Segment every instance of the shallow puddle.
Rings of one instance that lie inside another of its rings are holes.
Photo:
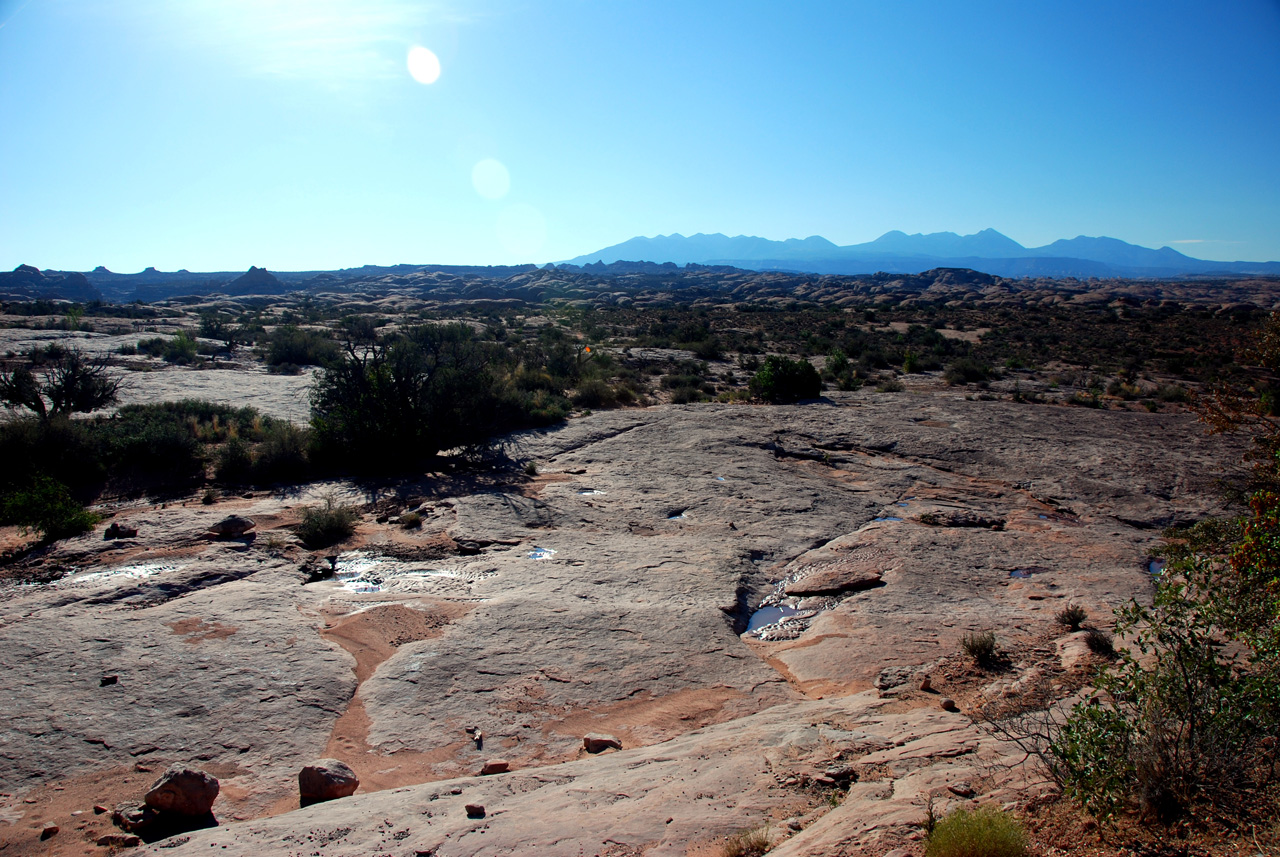
[[[1151,558],[1148,563],[1148,572],[1154,576],[1160,576],[1166,567],[1166,561],[1161,558]]]
[[[535,546],[532,551],[529,551],[528,558],[535,560],[543,560],[548,559],[555,555],[558,552],[553,549],[546,548]]]
[[[762,627],[772,624],[786,617],[795,615],[798,611],[792,607],[783,605],[763,607],[755,611],[750,618],[747,632],[755,631]]]
[[[577,492],[579,496],[593,496],[604,495],[608,492],[602,490],[592,489],[584,489]]]
[[[92,586],[119,583],[143,579],[159,574],[177,571],[185,567],[185,564],[170,562],[152,562],[129,564],[90,572],[74,574],[57,582],[56,586]]]
[[[451,569],[438,568],[429,563],[405,561],[367,551],[351,551],[339,555],[336,562],[334,578],[343,590],[362,594],[382,592],[411,592],[434,588],[442,583],[456,582],[469,583],[489,575],[485,573],[464,573]]]
[[[904,518],[892,516],[881,516],[879,517],[873,518],[873,522],[902,522]]]

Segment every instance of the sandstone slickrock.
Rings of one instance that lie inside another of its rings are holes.
[[[299,797],[305,802],[317,802],[346,797],[354,793],[359,785],[359,778],[345,762],[335,759],[328,758],[315,761],[303,767],[298,776]]]
[[[419,531],[364,524],[362,551],[337,556],[335,578],[308,583],[289,529],[299,507],[334,493],[342,503],[366,502],[358,486],[332,482],[205,507],[121,508],[121,524],[138,527],[145,544],[105,543],[93,534],[58,542],[47,560],[80,570],[50,584],[0,589],[0,782],[38,785],[195,758],[227,783],[218,815],[258,819],[199,834],[163,854],[210,853],[211,836],[233,853],[269,853],[286,837],[351,826],[352,833],[319,849],[326,855],[371,853],[387,836],[410,829],[399,850],[451,843],[448,854],[493,853],[453,847],[462,835],[463,801],[488,805],[486,848],[535,849],[555,841],[579,819],[593,819],[566,848],[597,852],[608,833],[675,855],[700,836],[759,826],[771,807],[784,819],[803,777],[826,776],[830,755],[794,767],[770,748],[791,746],[804,757],[834,730],[860,756],[920,740],[920,756],[883,761],[902,776],[892,784],[860,777],[845,825],[864,838],[918,817],[921,791],[980,776],[959,766],[989,749],[960,728],[968,719],[937,708],[952,693],[933,671],[939,695],[924,698],[910,740],[880,707],[904,703],[859,695],[889,666],[917,675],[956,648],[965,632],[997,626],[1012,645],[1048,631],[1061,604],[1081,604],[1094,616],[1151,591],[1145,563],[1162,527],[1223,511],[1211,484],[1238,449],[1185,416],[967,401],[947,393],[832,394],[830,404],[772,408],[708,405],[605,412],[508,439],[515,456],[539,462],[539,476],[486,486],[409,479],[404,495],[431,497]],[[274,818],[259,818],[295,793],[302,765],[330,755],[347,759],[368,793]],[[866,563],[881,573],[881,585],[801,598],[776,585],[828,562]],[[805,602],[793,639],[763,641],[740,635],[763,598]],[[228,512],[255,519],[260,537],[252,542],[195,538]],[[461,727],[477,723],[514,770],[499,777],[473,778],[487,757]],[[921,524],[929,510],[962,510],[1006,522],[1003,530]],[[389,557],[372,592],[347,585],[373,552]],[[627,749],[578,759],[590,731],[614,735]],[[430,836],[417,820],[431,793],[438,797]],[[695,793],[719,795],[713,824]],[[769,443],[779,435],[789,455],[775,459]],[[452,547],[468,540],[485,547],[471,556]]]
[[[209,813],[219,793],[220,785],[216,778],[199,769],[176,763],[167,769],[145,794],[145,804],[159,811],[189,816],[201,816]]]

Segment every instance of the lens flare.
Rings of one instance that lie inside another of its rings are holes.
[[[497,232],[500,243],[510,253],[528,260],[539,252],[545,243],[547,232],[546,221],[542,214],[532,206],[522,203],[509,206],[502,211],[497,222]]]
[[[476,163],[472,170],[472,184],[478,194],[487,199],[496,200],[505,196],[510,189],[510,178],[508,170],[501,162],[491,158],[487,158]]]
[[[433,84],[439,77],[441,72],[439,60],[431,50],[421,46],[415,46],[410,49],[407,59],[408,72],[418,82],[425,85]]]

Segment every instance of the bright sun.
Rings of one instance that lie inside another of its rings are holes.
[[[439,78],[441,71],[439,60],[431,50],[421,46],[414,46],[409,50],[407,64],[409,72],[416,81],[423,84],[432,84]]]

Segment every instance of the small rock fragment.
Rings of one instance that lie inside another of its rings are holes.
[[[960,797],[967,798],[974,797],[975,791],[969,783],[965,781],[959,781],[959,782],[948,784],[947,789],[952,793]]]
[[[931,677],[925,674],[920,681],[919,690],[923,692],[929,692],[932,690]]]
[[[450,789],[450,795],[461,795],[463,792],[462,788],[456,786]]]
[[[108,807],[104,805],[100,804],[95,804],[92,809],[95,814],[103,814],[109,811]]]
[[[142,833],[156,825],[160,818],[160,813],[153,808],[143,803],[131,802],[126,802],[116,806],[112,813],[112,821],[116,826],[129,833]]]
[[[48,824],[41,830],[40,837],[41,841],[47,840],[58,834],[60,830],[59,825]]]
[[[147,805],[159,811],[189,816],[202,816],[209,813],[219,791],[219,783],[216,778],[200,770],[176,763],[168,769],[152,786],[144,798]]]
[[[480,773],[483,775],[488,775],[508,772],[510,766],[508,761],[504,759],[492,759],[485,762]]]
[[[109,675],[101,677],[99,686],[103,687],[117,684],[120,678],[116,675]]]
[[[141,844],[141,840],[138,836],[130,834],[113,833],[109,833],[97,838],[95,842],[98,846],[105,847],[116,847],[127,848],[136,847]]]
[[[622,749],[622,742],[614,736],[602,733],[589,733],[584,736],[583,742],[585,751],[593,754],[602,752],[608,749],[614,749],[618,750]]]
[[[466,804],[464,808],[468,817],[471,818],[484,818],[486,813],[485,806],[478,804]]]
[[[303,768],[298,775],[300,800],[307,803],[325,801],[349,796],[357,790],[360,779],[348,765],[337,759],[327,758],[315,761]]]
[[[940,701],[940,706],[942,710],[952,712],[958,711],[958,708],[955,702],[950,698],[945,698]]]

